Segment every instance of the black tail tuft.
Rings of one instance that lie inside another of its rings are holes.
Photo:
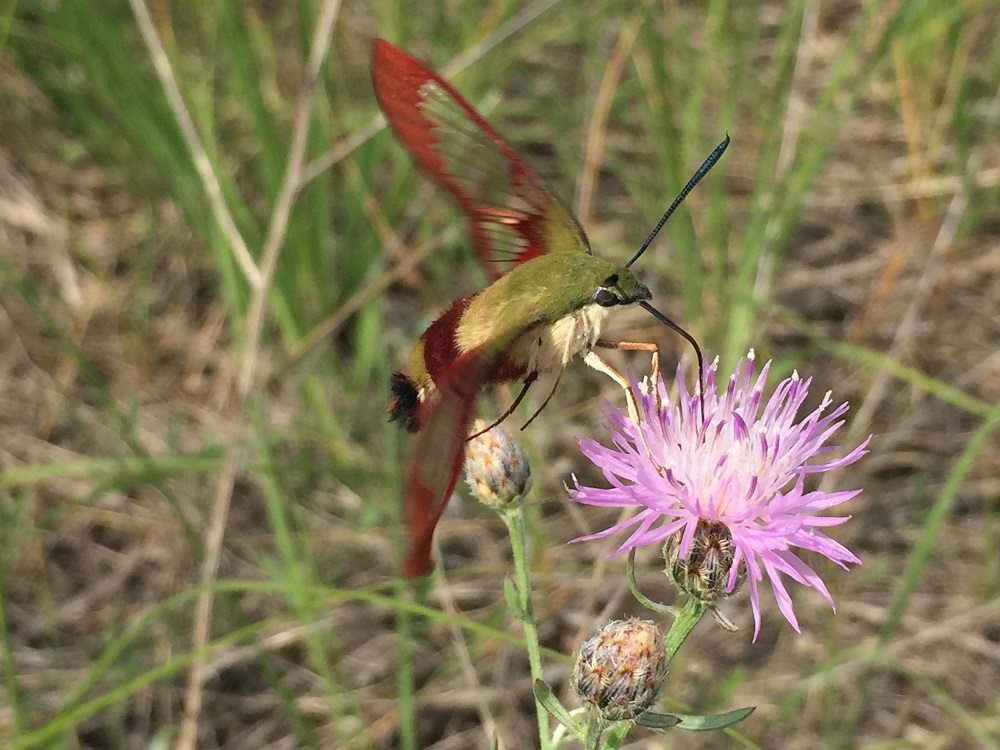
[[[402,428],[411,433],[419,431],[420,426],[417,416],[419,401],[418,389],[413,380],[403,373],[397,372],[391,376],[390,385],[392,397],[387,408],[390,421],[398,422]]]

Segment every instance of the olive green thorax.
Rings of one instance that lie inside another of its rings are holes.
[[[651,299],[650,292],[629,269],[582,252],[544,254],[519,265],[473,297],[462,319],[458,335],[463,351],[495,337],[503,338],[507,333],[535,322],[551,324],[591,304],[609,307]]]

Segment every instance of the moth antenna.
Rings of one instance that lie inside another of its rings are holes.
[[[730,144],[728,132],[723,141],[719,143],[692,176],[665,212],[636,253],[625,265],[626,269],[634,264],[650,245],[671,215],[691,191],[719,160]],[[679,334],[692,345],[698,360],[699,388],[699,401],[702,422],[705,418],[704,393],[705,388],[704,359],[701,349],[695,338],[672,320],[644,300],[638,303],[658,320]]]
[[[704,393],[705,392],[704,359],[701,349],[695,338],[684,329],[654,307],[646,301],[640,301],[639,305],[653,315],[656,319],[676,332],[691,344],[696,353],[698,361],[699,387],[699,396],[701,416],[703,423],[705,418]]]
[[[696,185],[712,168],[726,150],[730,142],[728,132],[725,138],[713,151],[696,171],[675,199],[655,226],[645,241],[631,259],[625,264],[626,268],[630,267],[645,251],[649,246],[672,214]]]

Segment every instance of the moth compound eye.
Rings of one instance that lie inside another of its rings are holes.
[[[610,290],[604,287],[598,287],[593,296],[593,301],[597,304],[603,307],[610,307],[619,304],[619,298]]]

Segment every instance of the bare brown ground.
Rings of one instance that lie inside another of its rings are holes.
[[[65,463],[103,456],[167,452],[210,445],[232,428],[222,417],[234,361],[210,266],[169,205],[144,201],[63,135],[49,107],[25,81],[7,72],[1,87],[23,106],[3,109],[0,163],[0,245],[3,261],[23,274],[22,287],[0,286],[0,467]],[[829,164],[809,195],[770,296],[800,315],[824,338],[870,347],[990,405],[1000,398],[1000,215],[994,211],[967,234],[949,229],[961,176],[950,171],[913,179],[892,92],[874,84],[835,144]],[[852,439],[875,433],[870,456],[839,478],[842,485],[866,488],[836,536],[864,560],[862,568],[830,575],[839,610],[833,625],[819,596],[795,596],[803,634],[794,635],[768,602],[760,641],[751,645],[746,595],[728,604],[725,611],[743,629],[735,636],[702,622],[668,683],[670,697],[697,708],[759,707],[741,730],[764,747],[825,748],[829,717],[851,701],[928,509],[978,422],[966,412],[874,369],[819,358],[808,363],[820,395],[827,387],[852,402]],[[173,477],[162,492],[135,481],[109,491],[89,473],[62,469],[58,479],[25,482],[31,492],[9,491],[5,535],[21,549],[3,570],[5,603],[18,683],[40,719],[53,710],[107,640],[152,605],[187,589],[198,577],[191,545],[170,507],[177,502],[195,535],[202,526],[212,478]],[[966,748],[971,741],[933,691],[941,691],[995,738],[1000,734],[1000,617],[996,605],[1000,444],[993,438],[974,463],[869,689],[856,745],[904,739],[899,747]],[[569,405],[594,383],[578,377],[533,437],[543,457],[544,532],[553,544],[538,575],[537,615],[545,645],[569,652],[600,618],[640,612],[622,590],[621,560],[594,563],[592,548],[556,545],[575,535],[581,521],[562,501],[557,479],[580,467],[570,436],[596,433]],[[481,710],[488,705],[508,748],[531,747],[529,680],[522,651],[487,641],[475,656],[475,682],[459,669],[453,632],[435,625],[416,659],[420,737],[436,749],[484,747]],[[296,747],[284,714],[248,649],[236,647],[215,658],[203,713],[206,747]],[[393,620],[378,607],[334,606],[321,626],[336,633],[343,655],[341,676],[351,681],[376,747],[393,747],[396,721]],[[438,532],[448,568],[485,566],[492,575],[455,575],[435,601],[477,620],[491,618],[501,605],[506,553],[500,526],[473,509],[456,509]],[[312,490],[319,511],[313,546],[342,563],[347,544],[357,567],[333,584],[351,589],[392,574],[386,539],[357,535],[338,518],[351,516],[352,492],[320,479]],[[82,722],[78,747],[143,747],[157,728],[178,722],[181,676],[135,692],[122,706]],[[298,629],[276,627],[259,647],[275,655],[285,685],[331,745],[358,728],[326,726],[329,707],[317,687]],[[271,544],[258,490],[248,478],[238,489],[227,534],[222,576],[259,579],[255,556]],[[145,635],[149,665],[177,655],[187,645],[188,619],[170,614]],[[1000,147],[978,143],[973,189],[997,186]],[[802,332],[772,318],[760,322],[776,351],[804,343]],[[263,596],[245,598],[242,610],[251,620],[275,614],[279,605]],[[729,738],[687,735],[673,741],[690,749],[737,745]],[[294,420],[294,394],[274,393],[276,422]],[[753,168],[734,147],[731,170],[749,180]],[[838,652],[847,655],[839,666],[814,676],[817,665]],[[667,597],[657,573],[644,575],[645,590]],[[568,668],[553,663],[549,680],[561,688]],[[721,684],[738,666],[743,679]],[[663,746],[651,735],[636,746]],[[0,706],[0,726],[12,723]]]

